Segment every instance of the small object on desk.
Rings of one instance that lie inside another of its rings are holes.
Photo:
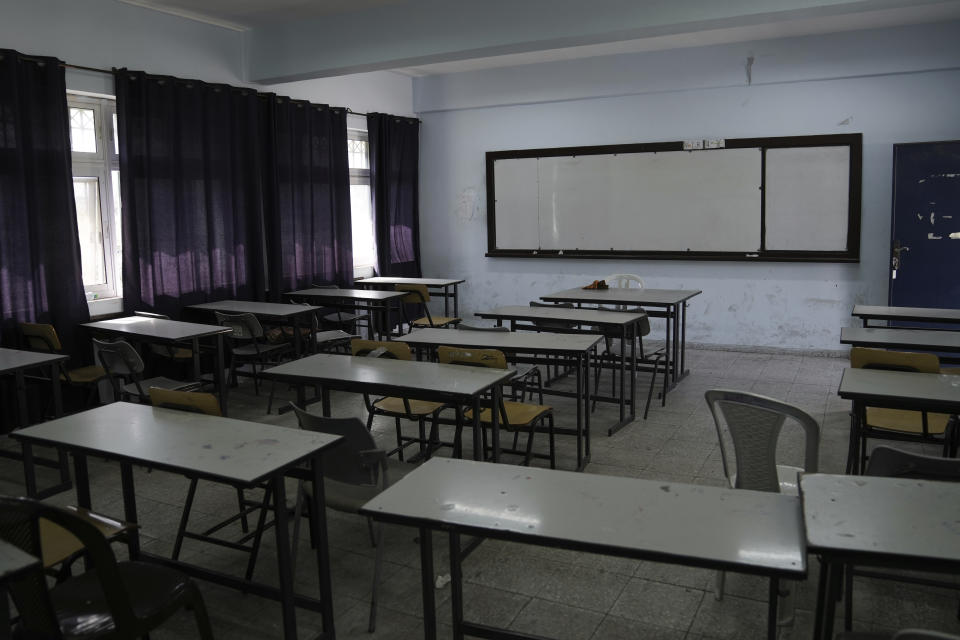
[[[591,283],[581,288],[586,289],[584,290],[595,289],[604,290],[609,288],[604,280],[595,280]]]

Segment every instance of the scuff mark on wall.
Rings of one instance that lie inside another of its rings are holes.
[[[747,81],[747,85],[752,85],[752,68],[756,59],[753,55],[749,55],[746,60],[745,68]]]
[[[464,188],[459,195],[454,208],[454,212],[457,219],[464,222],[468,222],[474,219],[479,211],[479,205],[476,188],[471,186]]]
[[[837,126],[842,126],[849,125],[852,123],[853,117],[851,116],[844,119],[837,123]]]

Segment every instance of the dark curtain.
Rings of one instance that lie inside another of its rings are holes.
[[[347,152],[346,110],[270,96],[265,116],[266,137],[269,141],[264,186],[266,202],[265,222],[267,233],[271,300],[279,300],[284,292],[307,287],[314,283],[352,286],[353,262],[349,174]]]
[[[52,58],[26,58],[12,50],[0,50],[0,317],[3,333],[0,343],[14,347],[17,323],[23,321],[54,324],[66,351],[78,362],[83,351],[77,338],[78,325],[89,320],[82,279],[81,258],[72,181],[69,124],[64,71],[59,60]]]
[[[262,111],[264,98],[251,90],[158,76],[122,69],[115,71],[119,136],[123,239],[123,283],[125,311],[150,310],[177,317],[183,306],[218,299],[265,299],[262,218]]]
[[[373,113],[367,115],[370,161],[370,174],[379,275],[399,277],[421,277],[418,196],[419,151],[419,121],[385,114]]]

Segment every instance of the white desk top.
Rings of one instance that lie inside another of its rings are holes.
[[[581,550],[768,575],[801,576],[807,569],[799,498],[779,494],[503,465],[435,457],[366,504],[361,512],[376,519],[416,526],[427,526],[525,542],[547,544]]]
[[[313,311],[319,308],[306,305],[278,303],[271,303],[251,301],[225,300],[192,305],[187,308],[202,310],[217,311],[224,313],[251,313],[258,316],[278,318],[286,318]]]
[[[318,383],[333,389],[343,389],[360,392],[365,388],[374,393],[384,393],[428,399],[433,396],[471,398],[508,379],[514,375],[514,371],[496,369],[381,358],[357,357],[335,354],[317,354],[265,370],[262,375],[266,378],[299,382]]]
[[[604,338],[596,334],[572,334],[517,332],[494,332],[430,328],[416,329],[403,337],[403,341],[411,345],[441,345],[478,348],[491,348],[509,352],[528,353],[534,352],[545,353],[555,352],[560,353],[584,352],[589,350]]]
[[[417,284],[422,284],[428,286],[440,287],[463,283],[465,279],[426,278],[394,277],[388,277],[378,276],[355,281],[355,285],[368,285]]]
[[[67,355],[26,351],[14,349],[0,348],[0,373],[3,373],[47,365],[56,362],[64,361],[68,359]]]
[[[920,373],[856,368],[846,368],[843,373],[838,392],[840,398],[863,401],[868,405],[955,413],[960,412],[960,375],[948,374]]]
[[[476,316],[489,319],[534,320],[558,320],[597,325],[623,326],[640,321],[645,317],[645,313],[622,312],[605,310],[569,308],[533,307],[516,305],[500,307],[489,311],[475,312]]]
[[[950,352],[960,352],[960,331],[944,331],[913,329],[883,328],[843,327],[841,331],[840,343],[858,346],[904,349],[914,349]]]
[[[223,326],[192,323],[138,316],[129,316],[120,318],[87,323],[81,326],[96,330],[120,334],[174,342],[230,332],[230,329]]]
[[[960,309],[950,309],[928,308],[855,305],[852,314],[852,316],[871,319],[907,320],[929,322],[960,322]]]
[[[943,570],[960,565],[960,483],[922,481],[914,479],[818,474],[808,474],[801,477],[800,488],[808,543],[811,551],[863,556],[894,556],[905,561],[930,561],[934,564],[942,564]]]
[[[613,287],[606,289],[588,289],[574,288],[542,296],[541,300],[553,302],[574,302],[604,304],[636,304],[653,306],[678,304],[701,293],[701,290],[671,290],[640,288],[618,288]]]
[[[0,540],[0,585],[6,580],[15,577],[23,572],[35,569],[40,569],[40,561],[36,558],[4,540]]]
[[[328,289],[313,288],[288,292],[283,295],[290,297],[298,297],[341,300],[378,301],[389,300],[405,296],[407,292],[389,291],[382,291],[363,289]]]
[[[117,402],[12,432],[10,437],[38,444],[58,445],[109,458],[126,460],[189,475],[197,475],[226,482],[255,483],[278,471],[290,467],[339,440],[337,436],[177,410],[156,408],[146,405]]]

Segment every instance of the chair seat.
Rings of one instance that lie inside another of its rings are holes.
[[[41,544],[41,556],[43,567],[48,568],[59,564],[83,549],[83,544],[71,533],[62,527],[41,517],[39,521]],[[124,532],[130,530],[132,526],[99,514],[93,513],[87,510],[73,507],[68,508],[98,528],[107,540],[113,540]]]
[[[787,495],[799,495],[799,474],[805,472],[802,468],[794,466],[784,465],[776,465],[778,478],[780,487],[780,493]],[[736,487],[736,474],[732,474],[729,481]]]
[[[177,347],[169,348],[163,345],[155,345],[151,345],[151,352],[161,357],[177,360],[188,360],[193,358],[193,352],[191,348]]]
[[[187,382],[175,380],[160,376],[144,379],[140,381],[140,387],[146,391],[153,387],[157,387],[170,390],[187,390],[199,387],[201,383],[195,382]],[[135,383],[131,383],[123,386],[124,393],[134,396],[140,396],[140,391]]]
[[[95,365],[86,366],[68,370],[69,380],[74,383],[85,384],[96,382],[103,378],[107,375],[102,366]],[[66,376],[61,373],[61,380],[66,381]]]
[[[919,435],[923,435],[922,422],[922,412],[916,411],[867,407],[867,425],[871,428]],[[927,413],[928,433],[932,435],[943,435],[950,418],[949,414]]]
[[[323,320],[330,323],[349,323],[368,318],[368,314],[364,313],[335,312],[322,316]]]
[[[504,406],[506,413],[508,424],[502,424],[501,426],[508,430],[518,427],[527,426],[553,409],[549,406],[509,401],[504,401]],[[483,408],[480,414],[480,422],[483,424],[491,424],[492,414],[490,408]],[[467,421],[472,420],[473,415],[471,410],[467,410],[464,415]]]
[[[234,356],[245,358],[258,356],[258,349],[257,345],[251,344],[244,344],[233,347],[231,351]],[[271,344],[259,344],[259,354],[260,356],[278,353],[288,350],[290,348],[288,343],[275,343]]]
[[[360,485],[344,483],[331,479],[324,479],[325,503],[327,507],[344,512],[357,513],[362,506],[378,495],[381,491],[378,485]],[[388,466],[387,477],[391,485],[398,481],[414,470],[416,466],[390,458],[386,460]]]
[[[314,338],[318,346],[325,346],[331,343],[342,342],[347,342],[352,339],[359,337],[354,334],[348,333],[337,328],[336,330],[318,331],[314,334]]]
[[[460,318],[454,317],[436,316],[432,317],[433,323],[430,323],[430,319],[425,316],[415,320],[411,324],[416,327],[443,327],[457,324],[463,320]]]
[[[443,403],[410,399],[407,401],[410,407],[410,413],[407,412],[403,399],[398,397],[385,397],[373,403],[373,406],[380,412],[394,415],[407,416],[424,416],[432,414],[445,406]]]
[[[88,572],[51,588],[50,594],[64,638],[82,640],[96,638],[111,633],[114,629],[114,623],[99,581],[95,572]],[[134,562],[121,562],[116,565],[135,614],[140,619],[150,618],[164,612],[190,584],[188,576],[177,571],[154,563]]]

